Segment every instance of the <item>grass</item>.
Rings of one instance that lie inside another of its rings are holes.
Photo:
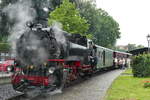
[[[148,80],[150,80],[150,78],[136,78],[132,76],[128,75],[120,75],[114,82],[107,92],[107,94],[105,98],[105,100],[150,100],[150,88],[144,88],[143,85],[144,85],[143,81]],[[132,71],[133,70],[129,69],[124,72],[125,73],[132,73]]]
[[[126,71],[121,74],[132,74],[132,69],[130,68],[131,69],[126,69]]]

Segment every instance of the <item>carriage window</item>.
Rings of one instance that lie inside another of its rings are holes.
[[[98,55],[100,58],[101,56],[101,52],[99,50]]]

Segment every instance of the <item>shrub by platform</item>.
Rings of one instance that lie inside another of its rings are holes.
[[[150,77],[150,54],[144,54],[137,56],[133,57],[132,66],[132,70],[134,78],[135,77]]]
[[[9,51],[10,47],[11,46],[7,43],[0,43],[0,51]]]

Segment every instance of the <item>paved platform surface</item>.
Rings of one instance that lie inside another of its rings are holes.
[[[124,71],[122,70],[115,70],[107,72],[97,75],[94,76],[89,79],[82,82],[69,87],[65,89],[64,89],[63,93],[54,95],[47,95],[45,96],[41,95],[35,98],[29,99],[25,98],[17,99],[18,100],[103,100],[103,98],[105,95],[107,90],[110,86],[114,79],[118,76]],[[14,96],[19,95],[18,93],[14,91],[11,84],[7,84],[5,85],[0,85],[0,100],[4,100]]]
[[[110,71],[99,75],[97,75],[87,80],[80,83],[65,89],[62,94],[57,94],[52,96],[50,95],[44,96],[40,96],[32,100],[103,100],[103,98],[105,95],[107,90],[111,85],[111,84],[115,78],[121,74],[124,70],[112,70],[114,71]]]

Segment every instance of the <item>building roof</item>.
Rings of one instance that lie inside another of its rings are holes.
[[[144,47],[144,48],[137,49],[129,51],[129,53],[134,54],[132,55],[137,55],[145,53],[149,52],[148,51],[148,47]]]

